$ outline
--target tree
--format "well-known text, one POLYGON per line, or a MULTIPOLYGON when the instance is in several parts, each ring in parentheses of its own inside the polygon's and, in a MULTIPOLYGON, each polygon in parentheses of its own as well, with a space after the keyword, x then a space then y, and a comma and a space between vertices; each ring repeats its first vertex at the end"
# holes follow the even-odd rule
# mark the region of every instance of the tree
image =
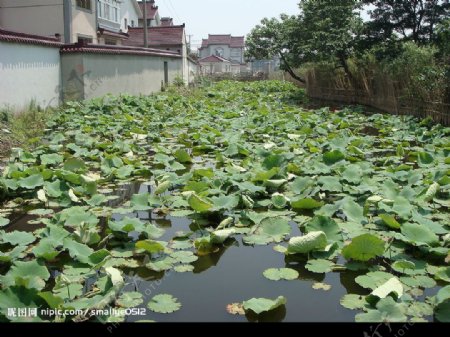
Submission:
POLYGON ((375 40, 384 41, 390 39, 393 34, 399 35, 402 40, 411 40, 417 43, 429 43, 435 41, 436 35, 436 28, 444 19, 449 17, 450 13, 450 7, 449 0, 363 0, 364 4, 375 7, 369 11, 372 20, 367 25, 369 29, 369 33, 375 40))
POLYGON ((352 78, 347 62, 348 58, 353 54, 358 41, 362 26, 362 20, 359 14, 359 2, 352 0, 323 0, 319 1, 313 0, 302 0, 299 5, 301 12, 300 16, 301 28, 300 32, 302 39, 301 49, 303 53, 303 62, 310 61, 316 62, 321 61, 337 62, 338 65, 342 67, 348 76, 352 78))
POLYGON ((295 47, 299 42, 300 37, 295 34, 298 30, 298 26, 299 22, 295 16, 280 15, 280 20, 273 18, 264 18, 261 22, 261 24, 256 26, 247 37, 246 42, 246 54, 247 58, 262 59, 271 58, 275 56, 279 56, 282 62, 281 67, 286 71, 294 78, 304 84, 305 80, 295 73, 293 68, 299 64, 299 57, 294 53, 295 47))
POLYGON ((303 0, 298 4, 301 12, 298 16, 281 15, 281 20, 274 19, 263 19, 261 24, 255 27, 247 38, 248 55, 258 59, 277 55, 281 58, 284 70, 288 71, 293 77, 303 82, 305 81, 295 74, 292 68, 297 67, 307 62, 318 62, 322 61, 335 62, 339 66, 343 67, 348 76, 352 77, 347 62, 348 57, 353 53, 362 25, 362 21, 358 12, 358 1, 350 0, 342 0, 338 1, 332 0, 303 0))

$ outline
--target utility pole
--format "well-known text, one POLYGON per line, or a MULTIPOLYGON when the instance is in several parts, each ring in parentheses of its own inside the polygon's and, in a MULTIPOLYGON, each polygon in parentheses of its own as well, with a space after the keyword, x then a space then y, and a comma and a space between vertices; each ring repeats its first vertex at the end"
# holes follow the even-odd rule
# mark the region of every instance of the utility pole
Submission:
POLYGON ((143 14, 144 20, 143 20, 144 38, 144 47, 147 48, 148 48, 148 36, 147 13, 147 9, 146 5, 147 1, 145 0, 143 0, 144 5, 143 6, 143 14))

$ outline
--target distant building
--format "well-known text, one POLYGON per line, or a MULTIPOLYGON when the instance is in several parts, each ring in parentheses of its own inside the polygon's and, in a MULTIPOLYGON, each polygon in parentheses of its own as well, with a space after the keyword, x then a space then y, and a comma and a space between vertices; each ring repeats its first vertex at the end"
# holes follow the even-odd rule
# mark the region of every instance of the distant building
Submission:
POLYGON ((279 57, 275 57, 271 59, 257 60, 253 60, 249 63, 251 63, 251 70, 254 74, 259 72, 267 74, 280 70, 280 59, 279 57))
MULTIPOLYGON (((188 63, 196 63, 188 57, 187 42, 186 38, 185 25, 176 25, 154 26, 148 28, 148 47, 151 48, 176 52, 183 56, 183 78, 187 83, 191 82, 191 78, 194 79, 189 69, 196 68, 188 63)), ((144 28, 130 28, 128 29, 129 38, 123 42, 126 45, 138 47, 144 47, 144 28)), ((196 72, 194 69, 194 76, 196 72)), ((168 21, 172 23, 172 20, 168 21)))
POLYGON ((213 35, 209 34, 208 39, 203 39, 201 48, 199 50, 200 64, 205 63, 206 60, 208 71, 211 71, 211 63, 216 63, 213 69, 220 69, 222 70, 213 72, 225 72, 240 73, 242 68, 246 67, 244 60, 244 54, 245 42, 244 37, 237 37, 229 35, 213 35), (229 61, 231 66, 226 65, 221 59, 229 61), (218 58, 207 58, 211 56, 217 56, 218 58), (220 67, 217 63, 223 63, 220 67))
POLYGON ((122 1, 120 9, 121 13, 121 32, 128 33, 128 27, 139 27, 139 19, 143 16, 140 5, 139 5, 138 1, 134 0, 126 0, 122 1))
POLYGON ((218 73, 232 73, 232 63, 228 60, 222 57, 215 55, 211 55, 198 60, 200 67, 200 71, 202 75, 210 75, 218 73))
MULTIPOLYGON (((146 14, 147 26, 150 27, 160 26, 161 24, 161 19, 159 14, 159 10, 158 6, 155 5, 155 0, 151 0, 146 2, 146 14)), ((140 1, 138 3, 141 10, 141 13, 139 19, 138 26, 140 27, 144 27, 144 20, 143 16, 144 2, 140 1)))
POLYGON ((62 42, 67 43, 74 43, 79 41, 83 41, 93 43, 97 43, 97 8, 95 0, 0 0, 0 26, 7 29, 30 34, 53 37, 57 34, 61 36, 62 42))

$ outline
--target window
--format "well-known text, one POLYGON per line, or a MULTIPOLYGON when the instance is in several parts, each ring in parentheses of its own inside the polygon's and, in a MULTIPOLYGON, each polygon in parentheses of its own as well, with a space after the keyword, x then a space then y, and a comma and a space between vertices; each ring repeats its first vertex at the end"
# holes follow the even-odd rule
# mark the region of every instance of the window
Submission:
POLYGON ((78 0, 76 1, 77 7, 89 10, 93 9, 92 8, 91 4, 91 0, 78 0))
POLYGON ((128 21, 126 17, 124 20, 124 24, 125 30, 128 26, 128 21))
POLYGON ((131 20, 131 27, 135 27, 135 23, 134 20, 131 20))
POLYGON ((117 0, 99 0, 98 5, 98 16, 102 19, 118 23, 120 23, 120 11, 119 4, 117 0))
POLYGON ((78 35, 77 40, 79 43, 87 44, 91 44, 93 41, 92 37, 80 36, 79 37, 78 35))

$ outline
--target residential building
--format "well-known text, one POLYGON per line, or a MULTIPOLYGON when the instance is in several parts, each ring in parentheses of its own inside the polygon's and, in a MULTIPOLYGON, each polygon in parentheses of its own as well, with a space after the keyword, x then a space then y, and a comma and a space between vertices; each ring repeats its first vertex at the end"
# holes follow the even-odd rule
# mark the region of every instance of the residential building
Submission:
POLYGON ((143 15, 140 7, 138 1, 134 0, 126 0, 122 1, 120 9, 121 13, 121 32, 128 33, 128 27, 139 27, 139 20, 143 15))
POLYGON ((239 65, 244 63, 244 50, 245 44, 244 37, 236 37, 229 35, 213 35, 209 34, 208 39, 203 39, 201 48, 199 50, 199 54, 200 58, 204 58, 209 56, 214 55, 221 57, 228 60, 232 63, 239 65))
POLYGON ((6 29, 31 34, 35 34, 43 36, 52 37, 59 34, 64 43, 74 43, 80 41, 84 41, 92 43, 97 43, 97 8, 94 0, 0 0, 0 26, 6 29))
MULTIPOLYGON (((158 6, 155 5, 155 1, 153 0, 149 0, 151 1, 146 1, 145 6, 146 4, 147 27, 151 27, 160 26, 161 24, 161 19, 159 13, 158 6)), ((137 3, 139 4, 141 10, 141 14, 139 20, 139 27, 144 27, 144 23, 143 12, 144 3, 145 2, 141 1, 137 3)))
MULTIPOLYGON (((197 63, 189 58, 188 53, 185 28, 185 24, 181 25, 154 26, 148 28, 148 47, 151 48, 176 52, 183 56, 183 78, 188 85, 194 77, 189 69, 196 68, 197 63), (189 63, 193 63, 195 65, 190 65, 189 63)), ((135 28, 129 27, 128 33, 129 39, 124 41, 125 45, 137 47, 144 47, 144 28, 135 28)), ((194 73, 195 76, 196 71, 194 73)))
POLYGON ((202 75, 211 75, 217 73, 232 73, 232 63, 228 60, 222 57, 216 55, 212 55, 203 58, 198 61, 200 66, 200 71, 202 75))

